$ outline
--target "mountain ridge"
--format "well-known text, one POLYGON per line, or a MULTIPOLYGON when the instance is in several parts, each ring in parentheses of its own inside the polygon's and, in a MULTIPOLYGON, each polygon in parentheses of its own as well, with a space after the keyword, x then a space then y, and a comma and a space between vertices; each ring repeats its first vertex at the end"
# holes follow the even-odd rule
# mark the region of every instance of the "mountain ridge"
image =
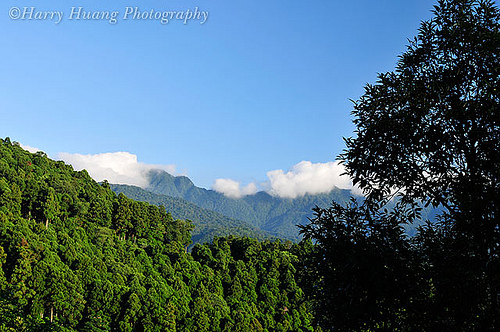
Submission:
POLYGON ((197 187, 187 176, 174 176, 163 170, 151 170, 147 175, 150 184, 144 190, 155 194, 164 195, 185 200, 196 205, 201 208, 213 211, 233 219, 240 220, 280 238, 288 239, 296 241, 300 240, 298 224, 303 225, 309 222, 308 218, 312 216, 312 210, 315 206, 326 207, 333 201, 341 203, 346 202, 352 195, 350 190, 334 188, 328 193, 313 195, 306 195, 295 198, 282 198, 273 196, 266 192, 261 191, 255 194, 237 198, 231 198, 213 190, 197 187))
MULTIPOLYGON (((352 197, 359 197, 352 194, 350 190, 335 188, 327 193, 312 195, 308 194, 294 198, 281 198, 262 191, 239 198, 231 198, 213 190, 197 187, 187 176, 174 176, 163 170, 153 170, 148 173, 149 185, 143 189, 133 189, 129 187, 121 187, 119 191, 134 199, 143 200, 149 203, 158 204, 157 200, 144 200, 137 196, 137 190, 165 196, 163 199, 167 201, 172 198, 181 199, 194 205, 201 209, 215 212, 221 220, 237 220, 272 236, 298 242, 301 238, 297 225, 304 225, 309 223, 309 218, 313 216, 313 208, 317 206, 323 208, 329 207, 333 201, 344 205, 352 197)), ((441 210, 428 207, 422 207, 422 220, 428 219, 433 220, 441 210)), ((402 225, 410 236, 414 235, 419 223, 414 224, 402 225)), ((150 195, 143 192, 142 196, 150 195)), ((390 203, 388 209, 394 204, 390 203)))

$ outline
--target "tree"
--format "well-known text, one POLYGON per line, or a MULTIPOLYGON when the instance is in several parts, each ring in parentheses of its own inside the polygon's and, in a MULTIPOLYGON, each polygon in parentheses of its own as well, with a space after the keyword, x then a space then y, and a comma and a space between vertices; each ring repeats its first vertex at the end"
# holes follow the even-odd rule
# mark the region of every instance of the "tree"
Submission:
POLYGON ((59 205, 57 199, 56 194, 54 189, 50 187, 47 192, 46 198, 44 203, 43 206, 43 212, 45 219, 45 228, 47 229, 49 225, 49 222, 55 220, 53 219, 57 216, 59 209, 59 205))
POLYGON ((314 216, 309 224, 299 227, 306 240, 302 243, 307 245, 307 240, 314 239, 316 243, 315 252, 309 254, 309 259, 303 262, 304 270, 310 274, 303 282, 311 284, 309 289, 310 295, 314 298, 313 307, 317 321, 321 327, 327 330, 347 331, 398 330, 410 330, 410 326, 417 330, 427 330, 421 321, 414 322, 413 313, 417 312, 420 319, 424 317, 425 311, 421 305, 421 298, 426 296, 427 286, 421 283, 420 263, 405 235, 401 224, 412 218, 413 210, 399 203, 391 212, 365 202, 361 205, 353 198, 350 203, 345 207, 337 203, 326 209, 316 207, 314 216))
POLYGON ((128 198, 124 194, 120 193, 118 196, 117 202, 115 204, 115 211, 113 219, 113 225, 119 236, 125 238, 127 233, 130 229, 132 225, 130 219, 132 214, 130 208, 130 203, 128 198))
POLYGON ((491 0, 440 0, 430 21, 423 22, 418 35, 400 58, 395 71, 379 75, 377 84, 366 86, 364 95, 355 103, 353 112, 357 136, 346 140, 347 150, 339 157, 344 160, 348 173, 364 192, 368 201, 386 201, 398 192, 403 202, 420 201, 445 208, 441 226, 437 233, 442 234, 431 241, 422 241, 423 249, 431 243, 440 242, 442 250, 440 259, 430 262, 429 274, 435 278, 437 296, 444 301, 443 316, 435 319, 446 320, 458 330, 474 328, 485 330, 493 329, 499 324, 500 268, 500 220, 499 216, 500 198, 500 12, 491 0))

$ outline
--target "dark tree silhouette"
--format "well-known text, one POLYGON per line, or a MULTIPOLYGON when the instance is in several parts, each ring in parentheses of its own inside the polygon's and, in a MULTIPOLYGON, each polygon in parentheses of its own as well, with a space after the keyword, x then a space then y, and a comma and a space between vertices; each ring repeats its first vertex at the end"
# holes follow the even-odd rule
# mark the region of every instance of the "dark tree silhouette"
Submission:
MULTIPOLYGON (((435 8, 433 19, 422 23, 418 34, 400 58, 394 72, 380 74, 377 84, 366 86, 364 95, 355 103, 353 112, 357 136, 346 139, 347 149, 341 156, 353 181, 364 191, 366 198, 364 208, 381 206, 395 196, 399 196, 400 204, 416 207, 418 202, 444 207, 444 212, 439 222, 424 227, 413 241, 414 256, 420 258, 423 271, 421 283, 429 285, 428 308, 434 308, 425 314, 432 325, 426 329, 439 327, 448 330, 494 330, 499 325, 500 267, 499 261, 500 227, 499 211, 500 201, 500 13, 493 1, 440 0, 435 8)), ((313 223, 339 223, 353 230, 346 212, 360 210, 352 207, 347 210, 336 207, 326 221, 322 211, 318 211, 313 223)), ((329 250, 325 243, 340 245, 338 233, 323 240, 327 234, 305 227, 302 233, 318 241, 321 250, 329 250)), ((366 230, 357 241, 351 233, 342 233, 350 245, 360 251, 374 234, 366 230)), ((363 288, 367 300, 377 291, 353 278, 351 289, 363 288)), ((325 281, 341 272, 328 268, 321 274, 325 281)), ((383 222, 386 218, 375 218, 378 209, 368 209, 368 215, 383 222)), ((328 287, 332 290, 339 286, 334 279, 328 287)), ((358 294, 350 301, 361 301, 363 296, 358 294)), ((335 256, 330 258, 337 264, 342 258, 335 256)), ((361 319, 368 324, 374 315, 361 319)), ((401 274, 403 270, 394 270, 394 277, 401 274)), ((400 251, 388 242, 385 246, 400 251)), ((325 259, 318 265, 332 263, 325 259)), ((371 254, 371 247, 367 247, 367 257, 371 254)), ((352 266, 345 266, 345 272, 349 272, 352 266)), ((421 294, 413 296, 422 300, 421 294)), ((409 222, 414 214, 409 213, 409 222)))

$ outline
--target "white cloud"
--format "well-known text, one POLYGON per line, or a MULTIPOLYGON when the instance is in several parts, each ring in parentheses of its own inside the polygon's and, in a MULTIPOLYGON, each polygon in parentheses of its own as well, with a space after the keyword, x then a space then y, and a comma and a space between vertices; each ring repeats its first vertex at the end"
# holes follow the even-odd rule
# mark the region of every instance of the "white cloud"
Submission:
MULTIPOLYGON (((284 198, 295 198, 303 196, 307 194, 313 195, 323 193, 327 193, 336 188, 352 190, 352 194, 361 195, 361 191, 352 185, 350 178, 346 175, 342 175, 345 171, 344 167, 340 162, 314 163, 307 161, 302 161, 295 165, 287 172, 280 170, 274 170, 267 173, 268 180, 259 186, 272 195, 284 198)), ((241 183, 230 179, 217 179, 212 188, 217 191, 222 193, 228 197, 234 198, 238 198, 256 193, 258 189, 256 183, 251 183, 245 187, 241 187, 241 183)))
POLYGON ((39 151, 44 151, 38 148, 27 145, 25 145, 21 143, 18 144, 25 150, 29 151, 31 153, 35 153, 39 151))
POLYGON ((223 194, 228 197, 233 198, 240 198, 244 196, 255 194, 257 191, 257 187, 255 183, 251 183, 246 186, 242 187, 240 182, 235 181, 230 179, 217 179, 212 187, 216 191, 223 194))
MULTIPOLYGON (((264 190, 274 196, 285 198, 297 198, 308 194, 312 195, 329 192, 335 188, 351 190, 353 194, 358 195, 362 194, 359 188, 353 186, 351 181, 347 175, 342 175, 346 170, 340 162, 315 163, 308 161, 301 161, 286 172, 280 169, 267 172, 267 181, 257 184, 253 182, 243 186, 240 182, 230 179, 217 179, 212 187, 216 191, 221 193, 230 198, 239 198, 257 193, 258 190, 264 190)), ((150 165, 138 161, 137 156, 128 152, 114 152, 89 155, 64 153, 59 153, 58 158, 72 165, 75 170, 86 169, 92 178, 99 182, 105 180, 111 183, 133 185, 145 188, 149 185, 147 174, 150 170, 159 169, 175 175, 176 171, 175 165, 150 165)), ((31 152, 37 152, 41 149, 21 144, 22 148, 31 152)))
POLYGON ((323 193, 328 193, 336 187, 342 189, 348 189, 356 191, 347 175, 342 175, 345 171, 344 166, 339 162, 318 163, 314 164, 309 161, 302 161, 295 165, 286 173, 282 170, 274 170, 267 173, 270 188, 268 192, 272 195, 287 198, 294 198, 308 194, 313 195, 323 193))
POLYGON ((90 155, 62 153, 58 153, 58 158, 72 165, 75 170, 79 170, 86 169, 90 176, 95 180, 99 182, 105 180, 111 183, 120 184, 125 184, 138 186, 144 188, 148 185, 147 172, 153 169, 161 169, 173 174, 175 173, 175 165, 149 165, 138 161, 137 156, 128 152, 115 152, 111 153, 103 153, 90 155))

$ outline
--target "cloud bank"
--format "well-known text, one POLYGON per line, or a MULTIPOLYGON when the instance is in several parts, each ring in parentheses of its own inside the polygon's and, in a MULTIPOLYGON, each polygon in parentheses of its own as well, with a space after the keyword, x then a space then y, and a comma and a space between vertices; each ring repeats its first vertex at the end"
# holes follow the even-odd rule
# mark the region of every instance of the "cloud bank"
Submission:
POLYGON ((286 173, 282 170, 274 170, 267 173, 269 179, 270 185, 269 193, 272 195, 287 198, 295 198, 308 194, 312 195, 324 193, 328 193, 336 187, 342 189, 354 189, 348 175, 341 175, 345 172, 345 168, 338 162, 318 163, 314 164, 309 161, 302 161, 295 165, 286 173))
MULTIPOLYGON (((340 162, 314 163, 307 161, 301 161, 286 172, 282 170, 274 170, 267 173, 268 180, 262 184, 262 187, 267 188, 267 192, 272 195, 283 198, 297 198, 308 194, 312 195, 324 193, 328 193, 335 188, 351 190, 355 194, 360 195, 360 191, 352 185, 350 178, 346 175, 342 175, 345 171, 344 167, 340 162)), ((251 183, 244 187, 239 182, 228 179, 217 179, 212 188, 216 191, 222 193, 228 197, 237 198, 253 194, 257 192, 257 184, 251 183)))
MULTIPOLYGON (((217 179, 211 188, 231 198, 238 198, 255 194, 260 190, 264 190, 273 196, 292 199, 306 195, 314 195, 329 192, 335 188, 351 190, 354 195, 361 195, 361 191, 352 185, 350 178, 346 175, 342 175, 346 169, 339 162, 313 163, 309 161, 301 161, 286 172, 280 169, 267 172, 267 180, 261 183, 252 182, 246 185, 234 180, 225 178, 217 179)), ((73 166, 76 171, 86 169, 91 177, 98 182, 106 180, 111 183, 133 185, 145 188, 149 185, 148 172, 155 169, 161 169, 175 176, 176 170, 175 165, 151 165, 139 162, 137 156, 128 152, 114 152, 110 153, 91 154, 85 155, 81 154, 59 153, 56 157, 73 166)), ((20 144, 24 149, 33 152, 40 151, 40 149, 20 144)))
POLYGON ((58 153, 58 158, 72 165, 75 170, 79 170, 86 169, 90 176, 98 182, 106 180, 111 183, 118 184, 125 184, 138 186, 144 189, 149 183, 147 177, 147 173, 153 169, 159 169, 167 171, 171 174, 175 174, 175 165, 149 165, 138 161, 137 156, 128 152, 114 152, 112 153, 88 154, 89 155, 62 153, 58 153))
POLYGON ((228 197, 233 198, 240 198, 244 196, 251 195, 257 193, 257 186, 255 183, 251 183, 246 186, 242 187, 240 182, 235 181, 230 179, 217 179, 212 187, 216 191, 223 194, 228 197))

